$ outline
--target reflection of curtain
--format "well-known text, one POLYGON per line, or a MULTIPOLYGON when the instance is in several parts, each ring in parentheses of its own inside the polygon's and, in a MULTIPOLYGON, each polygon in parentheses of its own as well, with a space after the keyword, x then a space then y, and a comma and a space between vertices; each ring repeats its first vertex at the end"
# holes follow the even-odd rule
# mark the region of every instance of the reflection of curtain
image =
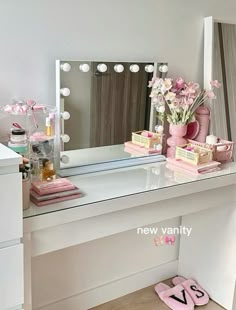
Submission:
POLYGON ((217 90, 217 99, 213 101, 212 118, 212 132, 222 138, 231 140, 236 142, 236 25, 215 23, 214 28, 214 46, 213 69, 213 79, 217 79, 222 82, 222 87, 217 90))
POLYGON ((131 132, 141 130, 148 129, 149 117, 150 101, 148 97, 149 90, 147 87, 148 82, 151 78, 153 74, 147 74, 144 68, 146 64, 139 64, 141 70, 137 73, 132 73, 129 69, 130 64, 128 63, 123 64, 125 68, 124 72, 120 73, 116 73, 113 68, 114 63, 106 63, 108 67, 108 71, 104 73, 97 72, 96 68, 98 63, 93 63, 92 73, 91 102, 91 114, 90 130, 91 134, 90 147, 118 144, 122 144, 126 141, 131 140, 131 132))

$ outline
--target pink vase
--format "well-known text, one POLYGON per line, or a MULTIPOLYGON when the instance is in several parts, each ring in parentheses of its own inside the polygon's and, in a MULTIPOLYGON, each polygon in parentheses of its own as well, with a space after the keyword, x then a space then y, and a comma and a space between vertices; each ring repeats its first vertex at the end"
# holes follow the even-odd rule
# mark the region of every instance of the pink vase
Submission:
POLYGON ((168 146, 167 153, 167 157, 172 158, 176 157, 175 156, 175 148, 176 146, 186 144, 187 140, 184 138, 182 138, 186 135, 187 131, 187 125, 176 125, 170 124, 169 128, 169 132, 171 136, 167 139, 167 143, 169 147, 168 146))
POLYGON ((202 107, 197 108, 195 113, 196 119, 199 123, 199 132, 197 136, 196 136, 194 140, 204 143, 206 142, 206 136, 208 135, 210 119, 210 112, 209 108, 205 106, 200 106, 202 107))

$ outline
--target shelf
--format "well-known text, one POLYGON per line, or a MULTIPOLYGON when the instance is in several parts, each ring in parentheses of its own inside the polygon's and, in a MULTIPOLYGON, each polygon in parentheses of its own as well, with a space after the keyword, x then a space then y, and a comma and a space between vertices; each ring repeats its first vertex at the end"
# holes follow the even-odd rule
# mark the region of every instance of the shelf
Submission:
MULTIPOLYGON (((135 292, 119 298, 104 304, 90 309, 91 310, 147 310, 169 310, 170 308, 163 303, 155 292, 154 289, 154 285, 135 292)), ((211 300, 206 306, 196 307, 196 309, 209 310, 223 310, 223 308, 211 300)), ((165 284, 171 285, 169 280, 164 281, 165 284)))

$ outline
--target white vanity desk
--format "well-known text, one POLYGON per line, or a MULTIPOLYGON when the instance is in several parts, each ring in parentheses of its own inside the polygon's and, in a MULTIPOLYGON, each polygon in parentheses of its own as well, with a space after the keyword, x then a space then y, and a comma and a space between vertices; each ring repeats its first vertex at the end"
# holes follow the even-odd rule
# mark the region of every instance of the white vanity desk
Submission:
MULTIPOLYGON (((166 167, 166 162, 162 162, 78 176, 69 177, 71 181, 80 188, 86 194, 82 198, 42 207, 31 206, 24 214, 25 278, 25 310, 31 310, 31 257, 37 256, 68 247, 162 221, 180 216, 182 217, 181 225, 193 228, 190 237, 181 237, 180 243, 178 263, 172 266, 173 275, 178 273, 186 277, 194 277, 209 293, 211 298, 227 309, 236 309, 236 302, 234 298, 236 273, 236 249, 234 236, 236 232, 236 163, 230 163, 223 166, 222 170, 215 172, 197 176, 181 172, 173 172, 166 167)), ((93 297, 79 305, 78 310, 84 310, 109 300, 110 295, 101 289, 93 297)), ((170 273, 166 272, 163 264, 163 271, 155 280, 151 277, 146 286, 169 277, 170 273)), ((132 284, 128 287, 117 291, 112 298, 132 292, 132 284)), ((56 309, 56 305, 49 308, 56 309)))

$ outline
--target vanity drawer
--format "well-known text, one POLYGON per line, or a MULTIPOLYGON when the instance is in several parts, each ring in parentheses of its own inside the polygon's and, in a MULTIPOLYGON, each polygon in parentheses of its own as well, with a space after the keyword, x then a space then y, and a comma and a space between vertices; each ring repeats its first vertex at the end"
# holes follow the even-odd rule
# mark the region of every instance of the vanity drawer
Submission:
POLYGON ((22 236, 22 178, 20 173, 12 173, 14 174, 0 175, 0 243, 11 240, 21 238, 22 236))
POLYGON ((23 244, 2 249, 0 249, 0 309, 4 310, 12 308, 15 308, 23 303, 23 298, 24 294, 23 289, 23 244))

